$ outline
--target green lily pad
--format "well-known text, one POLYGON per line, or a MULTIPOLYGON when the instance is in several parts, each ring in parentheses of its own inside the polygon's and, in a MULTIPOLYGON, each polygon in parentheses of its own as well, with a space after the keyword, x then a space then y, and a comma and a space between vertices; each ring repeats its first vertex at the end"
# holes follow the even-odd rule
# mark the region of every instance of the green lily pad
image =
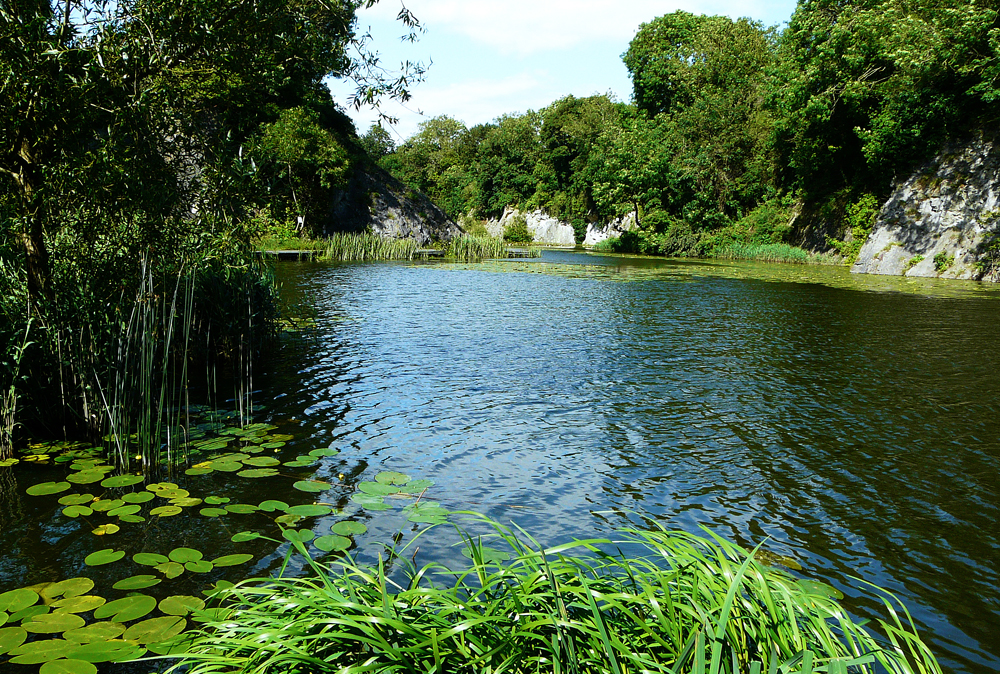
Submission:
POLYGON ((92 623, 82 628, 67 631, 64 636, 67 640, 81 644, 86 643, 105 641, 117 638, 125 632, 125 626, 117 622, 105 621, 92 623))
POLYGON ((425 479, 416 480, 400 487, 400 493, 413 495, 421 493, 432 486, 434 485, 433 481, 425 479))
POLYGON ((263 449, 277 449, 283 447, 288 443, 281 441, 275 441, 263 443, 259 446, 263 449))
POLYGON ((289 507, 288 504, 282 501, 274 500, 268 500, 263 502, 258 506, 261 511, 267 512, 284 511, 289 507))
POLYGON ((30 620, 36 616, 49 613, 50 609, 47 605, 36 605, 18 611, 9 615, 8 622, 12 624, 16 622, 20 622, 26 620, 30 620))
POLYGON ((242 542, 246 542, 258 539, 262 537, 260 533, 247 531, 245 532, 241 532, 236 534, 231 537, 231 541, 237 543, 242 542))
POLYGON ((185 474, 189 476, 197 476, 209 474, 215 471, 209 466, 204 466, 202 467, 193 467, 185 470, 185 474))
POLYGON ((0 611, 5 611, 11 613, 15 613, 34 605, 39 601, 39 594, 32 590, 25 588, 20 588, 0 594, 0 611))
POLYGON ((140 475, 127 474, 112 477, 105 479, 101 482, 101 486, 107 488, 116 488, 130 486, 140 483, 144 481, 144 477, 140 475))
POLYGON ((91 663, 76 659, 60 659, 43 663, 38 674, 97 674, 97 669, 95 665, 91 663))
POLYGON ((112 535, 116 533, 120 530, 119 526, 115 524, 105 524, 99 526, 92 531, 92 533, 99 536, 108 535, 112 535))
POLYGON ((395 494, 399 492, 399 488, 395 486, 374 482, 362 482, 358 485, 358 489, 363 493, 376 496, 385 496, 395 494))
POLYGON ((40 595, 45 599, 56 599, 61 597, 70 598, 84 595, 92 590, 95 585, 94 581, 89 578, 79 577, 65 580, 50 584, 41 590, 40 595))
POLYGON ((105 549, 89 554, 84 560, 85 565, 90 566, 99 566, 108 564, 121 560, 125 555, 125 551, 116 551, 112 549, 105 549))
POLYGON ((89 507, 96 512, 107 512, 125 505, 124 501, 120 499, 107 499, 105 500, 97 500, 91 503, 89 507))
POLYGON ((177 488, 169 488, 167 489, 162 489, 156 492, 155 495, 161 498, 173 501, 184 499, 190 497, 190 493, 188 490, 177 488))
POLYGON ((180 656, 188 653, 195 640, 195 636, 190 633, 184 633, 160 642, 152 643, 146 645, 149 651, 157 655, 166 656, 180 656))
POLYGON ((283 515, 276 517, 274 521, 278 524, 284 526, 289 526, 293 525, 302 519, 300 516, 292 514, 283 514, 283 515))
POLYGON ((313 544, 317 549, 326 552, 347 550, 351 545, 351 540, 346 537, 338 535, 328 535, 316 539, 313 544))
POLYGON ((339 451, 331 448, 320 448, 309 451, 308 455, 316 458, 337 456, 340 452, 339 451))
POLYGON ((798 586, 803 590, 811 594, 832 598, 837 600, 841 600, 845 597, 841 592, 832 586, 822 582, 813 580, 807 580, 803 579, 798 581, 798 586))
POLYGON ((293 461, 289 461, 284 463, 283 465, 291 468, 308 467, 313 465, 317 462, 314 460, 309 458, 305 459, 300 458, 293 461))
POLYGON ((289 541, 305 543, 311 541, 316 535, 310 530, 301 530, 287 529, 282 532, 284 538, 289 541))
POLYGON ((105 474, 103 471, 93 470, 85 470, 67 476, 66 481, 77 484, 90 484, 99 482, 105 478, 105 474))
POLYGON ((203 553, 194 549, 183 547, 179 547, 168 553, 168 557, 172 561, 183 564, 189 562, 199 561, 204 557, 203 553))
POLYGON ((71 613, 50 613, 37 616, 22 622, 22 626, 28 633, 47 634, 55 634, 82 627, 87 623, 83 618, 71 613))
POLYGON ((90 595, 84 595, 82 596, 65 598, 57 601, 52 604, 56 613, 85 613, 93 610, 105 604, 106 600, 102 597, 90 595))
POLYGON ((59 504, 68 506, 77 505, 84 505, 90 503, 95 497, 91 494, 70 494, 62 497, 58 500, 59 504))
MULTIPOLYGON (((215 583, 213 587, 203 591, 204 595, 210 598, 214 598, 224 596, 235 586, 231 581, 220 580, 215 583)), ((229 609, 205 609, 207 610, 197 612, 193 615, 200 616, 198 619, 202 619, 206 614, 215 615, 222 613, 228 615, 229 609)), ((207 618, 210 620, 214 620, 214 618, 207 618)))
POLYGON ((181 507, 171 505, 169 506, 162 506, 155 508, 150 511, 150 514, 158 517, 165 517, 174 516, 184 511, 181 507))
POLYGON ((159 607, 160 611, 166 615, 179 616, 185 616, 194 611, 198 611, 204 609, 205 605, 204 601, 197 597, 185 595, 174 595, 161 600, 159 607))
POLYGON ((145 517, 138 515, 121 515, 119 517, 120 521, 128 523, 141 523, 146 521, 145 517))
POLYGON ((192 507, 200 505, 203 501, 199 498, 187 497, 177 498, 171 500, 169 504, 179 507, 192 507))
POLYGON ((184 568, 188 571, 195 573, 208 573, 212 571, 214 567, 214 563, 204 560, 200 560, 198 561, 192 561, 184 563, 184 568))
POLYGON ((294 436, 289 434, 274 434, 268 437, 273 441, 287 442, 294 439, 294 436))
POLYGON ((230 513, 237 514, 251 514, 260 510, 257 506, 246 504, 234 504, 225 506, 225 510, 230 513))
POLYGON ((253 468, 255 469, 242 470, 236 474, 240 477, 252 479, 257 479, 278 476, 279 472, 272 468, 253 468))
POLYGON ((307 517, 322 516, 329 515, 333 510, 329 506, 314 504, 308 505, 299 505, 290 507, 286 509, 286 514, 296 515, 302 517, 307 517))
POLYGON ((60 639, 47 639, 23 644, 10 650, 8 654, 14 656, 10 661, 15 664, 39 664, 65 657, 76 648, 79 644, 60 639))
POLYGON ((385 471, 378 473, 375 477, 375 481, 381 484, 388 485, 395 485, 399 486, 404 485, 411 480, 410 476, 394 471, 385 471))
POLYGON ((120 507, 108 511, 108 517, 120 517, 130 515, 134 515, 141 511, 141 506, 137 504, 127 504, 120 507))
POLYGON ((141 657, 145 654, 146 649, 125 641, 107 641, 103 642, 94 642, 78 646, 71 651, 68 657, 94 663, 111 662, 126 662, 141 657))
POLYGON ((69 489, 71 485, 67 482, 48 482, 31 486, 26 491, 28 495, 39 496, 50 495, 60 493, 69 489))
POLYGON ((223 472, 235 472, 243 470, 244 468, 243 464, 239 462, 229 462, 231 461, 219 462, 213 461, 210 466, 213 470, 223 472))
POLYGON ((141 504, 152 500, 155 498, 154 494, 147 491, 142 491, 123 495, 122 499, 125 503, 132 504, 141 504))
POLYGON ((141 574, 115 582, 112 588, 122 590, 134 590, 145 589, 159 584, 161 580, 154 576, 146 574, 141 574))
POLYGON ((185 570, 183 565, 179 563, 171 561, 156 565, 154 568, 163 574, 166 578, 171 579, 175 578, 183 574, 185 570))
POLYGON ((281 464, 280 461, 272 457, 253 457, 244 460, 244 464, 261 468, 273 467, 281 464))
POLYGON ((204 508, 200 510, 200 515, 207 517, 217 517, 228 514, 226 509, 220 508, 204 508))
POLYGON ((82 505, 71 505, 66 507, 62 511, 63 515, 70 518, 76 518, 81 516, 86 517, 92 515, 94 511, 90 508, 82 505))
POLYGON ((363 493, 356 493, 351 495, 350 500, 369 511, 382 511, 391 509, 391 506, 385 503, 382 497, 363 493))
POLYGON ((115 622, 123 623, 143 617, 155 609, 157 602, 152 596, 139 594, 134 594, 105 604, 94 611, 95 619, 113 618, 115 622))
POLYGON ((253 560, 253 555, 249 554, 232 554, 215 559, 212 563, 216 567, 226 567, 239 565, 247 562, 253 560))
POLYGON ((210 496, 204 499, 204 503, 211 505, 221 505, 229 503, 232 499, 228 497, 210 496))
POLYGON ((407 521, 418 524, 430 524, 432 525, 443 524, 447 522, 446 517, 442 515, 422 514, 413 514, 407 518, 407 521))
POLYGON ((349 536, 363 534, 367 531, 367 526, 360 522, 345 520, 334 524, 331 528, 333 533, 343 536, 349 536))
POLYGON ((129 627, 122 637, 127 641, 133 641, 143 644, 163 641, 178 635, 186 628, 187 622, 184 617, 169 615, 145 620, 129 627))
POLYGON ((315 493, 325 491, 333 487, 331 484, 326 482, 313 480, 305 480, 296 482, 292 485, 295 489, 306 492, 315 493))
POLYGON ((4 627, 0 629, 0 655, 4 654, 22 645, 27 640, 27 631, 20 627, 4 627))
POLYGON ((150 491, 154 493, 165 490, 169 490, 176 489, 179 487, 176 483, 168 482, 163 482, 159 483, 154 483, 146 485, 146 490, 150 491))

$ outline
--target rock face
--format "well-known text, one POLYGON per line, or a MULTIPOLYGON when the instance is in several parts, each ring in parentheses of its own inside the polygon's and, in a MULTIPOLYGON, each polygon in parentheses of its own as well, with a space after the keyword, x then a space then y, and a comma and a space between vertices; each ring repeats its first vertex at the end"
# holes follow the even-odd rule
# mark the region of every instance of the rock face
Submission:
MULTIPOLYGON (((541 210, 525 213, 508 206, 499 220, 491 219, 487 221, 486 227, 491 236, 502 236, 505 229, 516 216, 523 215, 535 243, 562 246, 576 246, 573 224, 555 219, 541 210)), ((634 227, 634 215, 629 215, 606 223, 588 223, 585 239, 582 245, 591 246, 612 237, 617 237, 634 227)))
POLYGON ((355 170, 346 188, 337 194, 330 207, 331 221, 335 224, 325 233, 370 231, 386 238, 413 238, 421 246, 446 241, 463 233, 462 229, 423 194, 408 189, 405 185, 377 166, 369 166, 355 170))
POLYGON ((874 227, 851 270, 860 273, 1000 281, 1000 145, 995 137, 981 135, 966 143, 952 145, 898 186, 881 210, 874 227))
POLYGON ((619 237, 626 232, 632 230, 635 225, 635 217, 633 213, 620 218, 618 218, 605 224, 599 223, 589 223, 587 229, 586 237, 583 243, 584 246, 592 246, 613 237, 619 237))

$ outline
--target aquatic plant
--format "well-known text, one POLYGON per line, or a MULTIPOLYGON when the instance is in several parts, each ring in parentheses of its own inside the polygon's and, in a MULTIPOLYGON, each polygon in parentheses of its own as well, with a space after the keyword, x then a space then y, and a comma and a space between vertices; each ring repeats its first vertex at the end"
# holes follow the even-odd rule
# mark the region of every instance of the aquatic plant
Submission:
POLYGON ((732 243, 713 250, 713 256, 720 259, 746 260, 777 263, 808 264, 834 264, 840 258, 816 255, 797 247, 786 244, 754 244, 732 243))
POLYGON ((473 261, 487 259, 508 258, 508 250, 506 242, 499 237, 462 235, 451 240, 446 255, 451 258, 464 261, 473 261))
POLYGON ((316 248, 320 251, 320 259, 346 261, 391 260, 411 260, 419 247, 414 239, 394 239, 386 238, 370 233, 339 233, 322 240, 322 244, 316 248))
MULTIPOLYGON (((890 617, 878 623, 885 639, 852 620, 832 596, 835 591, 818 583, 798 580, 756 561, 753 555, 714 536, 707 538, 657 528, 625 530, 618 540, 588 540, 544 549, 526 534, 478 517, 489 526, 488 540, 500 541, 503 550, 486 546, 482 537, 460 530, 469 567, 455 571, 433 563, 417 570, 408 560, 406 547, 369 569, 344 558, 325 566, 311 561, 314 577, 249 580, 219 592, 225 617, 207 623, 187 645, 181 662, 171 671, 199 674, 223 671, 299 671, 322 672, 401 671, 448 672, 660 672, 705 674, 845 672, 940 673, 933 656, 916 635, 909 617, 889 593, 880 592, 890 617), (406 579, 397 584, 388 574, 387 561, 407 566, 406 579), (616 543, 641 548, 641 556, 603 552, 616 543)), ((289 538, 299 554, 308 555, 303 543, 289 538)))

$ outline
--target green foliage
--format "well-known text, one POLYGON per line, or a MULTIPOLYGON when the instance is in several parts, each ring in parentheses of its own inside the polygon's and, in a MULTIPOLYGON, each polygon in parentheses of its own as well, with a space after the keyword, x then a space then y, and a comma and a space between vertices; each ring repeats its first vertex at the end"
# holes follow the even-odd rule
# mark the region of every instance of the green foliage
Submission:
POLYGON ((369 157, 374 160, 378 160, 394 151, 395 147, 395 143, 387 130, 380 124, 373 123, 366 134, 359 139, 359 144, 369 157))
POLYGON ((845 264, 853 264, 866 241, 876 221, 880 208, 880 203, 873 194, 863 194, 857 200, 848 204, 845 210, 845 227, 851 236, 846 241, 829 240, 828 243, 844 258, 845 264))
POLYGON ((419 247, 414 239, 389 239, 370 233, 339 233, 319 241, 317 248, 320 252, 320 259, 343 261, 396 260, 411 260, 419 247))
POLYGON ((933 261, 936 272, 941 273, 945 272, 954 265, 955 256, 944 251, 941 251, 934 256, 933 261))
POLYGON ((362 662, 373 670, 413 669, 418 662, 420 671, 477 672, 570 671, 584 673, 637 671, 708 674, 772 671, 806 674, 816 670, 936 674, 942 670, 917 635, 907 612, 890 593, 876 591, 888 614, 876 629, 891 636, 892 646, 852 620, 833 598, 838 591, 818 583, 801 581, 755 560, 753 555, 716 537, 702 537, 658 529, 621 531, 616 540, 586 540, 547 549, 495 522, 484 522, 491 530, 485 538, 460 531, 470 567, 453 571, 435 563, 418 570, 408 563, 406 550, 391 552, 390 563, 406 568, 406 579, 392 581, 381 558, 376 568, 365 568, 345 558, 325 567, 308 559, 315 577, 250 580, 221 592, 226 619, 207 623, 174 670, 202 674, 218 671, 346 671, 362 662), (600 552, 611 545, 634 551, 631 556, 600 552))
POLYGON ((907 262, 904 268, 903 275, 907 273, 915 266, 924 260, 925 256, 919 254, 910 258, 907 262))
POLYGON ((528 228, 525 216, 519 213, 512 217, 504 229, 503 236, 503 240, 509 243, 531 243, 534 237, 528 228))
POLYGON ((454 237, 449 244, 447 253, 448 257, 465 261, 471 261, 489 259, 508 258, 507 244, 503 239, 489 236, 465 236, 454 237))

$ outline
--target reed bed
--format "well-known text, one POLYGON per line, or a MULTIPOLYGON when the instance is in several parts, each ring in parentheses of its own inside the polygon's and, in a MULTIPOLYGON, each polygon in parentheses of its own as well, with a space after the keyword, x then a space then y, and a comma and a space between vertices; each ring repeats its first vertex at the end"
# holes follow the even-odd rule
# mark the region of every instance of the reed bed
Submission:
MULTIPOLYGON (((464 235, 452 239, 447 250, 447 256, 454 259, 464 261, 473 261, 487 259, 506 259, 510 255, 508 245, 501 237, 464 235)), ((542 256, 538 248, 528 246, 527 251, 527 257, 536 258, 542 256)))
POLYGON ((732 243, 716 248, 713 252, 713 256, 720 259, 745 260, 778 263, 805 264, 834 264, 837 260, 830 256, 812 254, 800 248, 783 243, 767 244, 732 243))
MULTIPOLYGON (((488 520, 490 548, 478 537, 461 533, 471 565, 457 572, 434 563, 415 569, 405 548, 369 569, 346 559, 324 566, 310 560, 315 577, 248 580, 222 592, 222 613, 195 635, 173 672, 296 672, 357 674, 362 672, 487 673, 531 673, 620 674, 648 672, 679 674, 834 674, 888 672, 892 674, 939 674, 941 668, 916 634, 909 615, 892 595, 879 590, 888 618, 877 623, 882 636, 852 620, 821 585, 805 583, 756 561, 753 555, 714 536, 707 538, 662 529, 622 531, 617 541, 589 540, 543 549, 529 536, 488 520), (636 557, 604 553, 618 543, 643 551, 636 557), (395 583, 386 569, 394 563, 406 566, 405 580, 395 583)), ((294 549, 308 557, 305 547, 294 538, 294 549)))
POLYGON ((371 233, 338 233, 322 241, 323 245, 317 248, 321 251, 318 259, 344 261, 395 260, 411 260, 418 249, 417 241, 410 239, 387 239, 371 233))

